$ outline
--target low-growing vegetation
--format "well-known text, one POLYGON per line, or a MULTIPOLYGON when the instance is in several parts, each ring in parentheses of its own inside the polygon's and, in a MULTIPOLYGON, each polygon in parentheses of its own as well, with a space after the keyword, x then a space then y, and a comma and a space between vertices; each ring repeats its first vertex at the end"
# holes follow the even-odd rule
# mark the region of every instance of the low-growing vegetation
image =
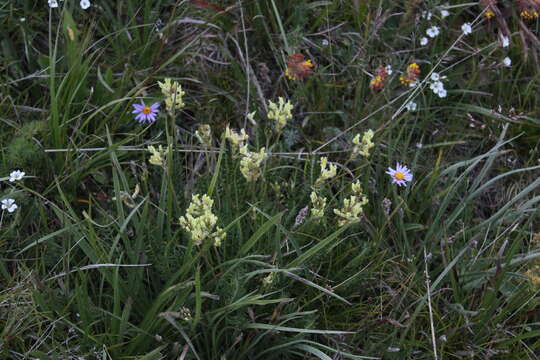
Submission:
POLYGON ((539 0, 422 1, 146 0, 9 0, 0 4, 1 213, 0 218, 0 358, 14 359, 538 359, 540 351, 540 214, 539 19, 539 0))

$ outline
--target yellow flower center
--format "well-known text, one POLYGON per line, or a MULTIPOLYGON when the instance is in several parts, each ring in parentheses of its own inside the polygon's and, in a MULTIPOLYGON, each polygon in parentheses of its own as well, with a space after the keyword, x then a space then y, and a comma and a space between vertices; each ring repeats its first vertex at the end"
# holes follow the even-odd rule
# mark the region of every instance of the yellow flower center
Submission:
POLYGON ((145 106, 142 110, 142 113, 147 115, 147 114, 151 113, 151 108, 149 106, 145 106))
POLYGON ((394 175, 395 179, 400 180, 404 180, 405 178, 405 174, 401 172, 396 172, 394 175))

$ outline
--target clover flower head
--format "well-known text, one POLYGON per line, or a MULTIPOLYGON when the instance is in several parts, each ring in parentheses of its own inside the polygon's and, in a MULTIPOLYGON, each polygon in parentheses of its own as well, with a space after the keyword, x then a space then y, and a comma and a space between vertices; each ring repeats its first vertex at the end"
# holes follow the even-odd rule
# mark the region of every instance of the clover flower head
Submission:
POLYGON ((18 181, 21 180, 25 176, 25 172, 23 172, 19 170, 14 170, 16 171, 11 172, 9 176, 9 181, 12 182, 18 181))
POLYGON ((316 185, 322 184, 322 183, 335 177, 337 173, 337 169, 336 165, 330 164, 328 164, 328 158, 326 157, 321 157, 320 161, 320 165, 321 171, 319 178, 316 181, 316 185))
POLYGON ((472 27, 470 23, 466 22, 461 27, 461 29, 464 35, 467 35, 472 33, 472 27))
POLYGON ((312 191, 310 195, 310 199, 312 205, 310 213, 313 218, 320 218, 324 217, 324 214, 327 203, 327 199, 324 197, 319 195, 314 191, 312 191))
POLYGON ((426 30, 426 34, 431 38, 433 38, 437 37, 440 33, 440 28, 437 26, 432 26, 426 30))
POLYGON ((261 148, 259 152, 254 152, 248 151, 247 144, 240 148, 240 153, 242 157, 240 161, 240 170, 242 174, 248 182, 252 182, 257 180, 262 174, 262 163, 266 160, 268 156, 265 151, 265 147, 261 148))
POLYGON ((314 72, 313 69, 314 65, 310 59, 306 60, 304 55, 300 53, 297 53, 289 56, 287 63, 287 68, 285 72, 286 77, 292 80, 294 80, 308 77, 314 72))
POLYGON ((180 110, 185 107, 185 103, 183 101, 183 97, 185 93, 182 89, 181 85, 176 81, 173 81, 169 78, 165 78, 164 82, 157 82, 163 94, 166 97, 165 102, 167 111, 171 112, 175 109, 180 110))
POLYGON ((2 210, 6 210, 10 213, 12 213, 19 207, 15 204, 15 200, 11 198, 6 198, 8 199, 3 199, 1 202, 1 208, 2 210))
POLYGON ((134 109, 131 113, 136 114, 135 120, 136 120, 140 123, 144 123, 146 122, 150 124, 155 122, 159 111, 159 103, 155 103, 148 107, 141 99, 141 104, 133 104, 134 109))
POLYGON ((148 146, 148 151, 152 154, 149 160, 150 164, 158 166, 163 166, 165 165, 166 157, 169 151, 169 148, 165 149, 160 145, 159 146, 157 150, 154 146, 148 146))
POLYGON ((277 104, 271 101, 269 101, 267 117, 275 121, 275 127, 278 132, 282 130, 286 125, 288 120, 292 119, 292 111, 294 107, 289 101, 285 102, 285 99, 279 96, 277 104))
POLYGON ((400 76, 400 80, 401 84, 406 85, 412 87, 416 86, 418 82, 419 76, 421 72, 420 68, 417 63, 412 63, 408 65, 406 70, 404 74, 400 76))
POLYGON ((88 9, 91 5, 90 1, 88 0, 81 0, 80 3, 80 7, 84 10, 88 9))
POLYGON ((390 175, 392 178, 393 183, 397 184, 400 186, 406 186, 408 182, 411 182, 413 178, 412 172, 408 168, 407 166, 400 165, 398 162, 396 165, 396 169, 388 168, 388 171, 386 171, 386 174, 390 175))
POLYGON ((191 202, 186 212, 186 215, 179 218, 180 225, 185 231, 189 233, 195 246, 201 245, 206 240, 212 240, 214 246, 220 246, 222 241, 226 235, 222 228, 216 226, 218 219, 216 215, 212 213, 212 207, 214 202, 208 195, 204 194, 202 197, 198 194, 193 194, 191 202))

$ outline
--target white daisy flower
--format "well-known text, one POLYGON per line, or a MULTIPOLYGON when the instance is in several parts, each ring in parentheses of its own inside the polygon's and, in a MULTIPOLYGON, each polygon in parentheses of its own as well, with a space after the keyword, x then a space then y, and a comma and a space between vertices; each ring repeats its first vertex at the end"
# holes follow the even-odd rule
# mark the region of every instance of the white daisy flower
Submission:
POLYGON ((14 212, 18 207, 15 203, 15 200, 11 198, 7 198, 9 199, 3 199, 1 202, 1 208, 2 210, 6 210, 10 213, 14 212))
POLYGON ((505 57, 503 60, 503 64, 507 67, 511 67, 512 63, 512 61, 509 57, 505 57))
POLYGON ((426 33, 429 37, 434 38, 438 36, 440 32, 440 28, 437 26, 432 26, 426 30, 426 33))
POLYGON ((25 176, 25 172, 19 171, 21 170, 16 170, 12 172, 11 172, 9 176, 9 180, 10 182, 14 182, 20 180, 25 176))
POLYGON ((467 35, 472 33, 472 28, 471 24, 467 22, 468 23, 464 23, 461 27, 462 32, 463 30, 464 35, 467 35))
POLYGON ((416 111, 417 107, 417 105, 414 101, 410 101, 405 105, 407 106, 405 106, 408 111, 412 112, 416 111))
POLYGON ((420 45, 423 46, 427 45, 428 43, 428 38, 426 37, 422 37, 420 40, 420 45))

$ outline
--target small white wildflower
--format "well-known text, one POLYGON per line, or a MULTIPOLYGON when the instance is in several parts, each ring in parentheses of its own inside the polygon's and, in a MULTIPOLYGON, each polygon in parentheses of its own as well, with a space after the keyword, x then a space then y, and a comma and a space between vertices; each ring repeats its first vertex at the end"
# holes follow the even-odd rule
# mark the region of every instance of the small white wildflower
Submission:
POLYGON ((25 172, 19 171, 21 170, 16 170, 12 172, 11 172, 9 176, 9 181, 12 182, 20 180, 25 176, 25 172))
POLYGON ((464 23, 461 27, 461 31, 462 30, 464 35, 467 35, 472 33, 472 28, 471 24, 467 22, 468 23, 464 23))
POLYGON ((409 101, 406 105, 406 109, 411 112, 412 112, 416 111, 417 107, 417 106, 416 102, 412 101, 409 101))
POLYGON ((393 70, 391 65, 387 65, 385 68, 385 70, 387 74, 387 75, 391 75, 393 72, 393 70))
POLYGON ((422 18, 423 18, 429 21, 429 19, 430 21, 433 15, 430 11, 423 11, 422 14, 422 18))
POLYGON ((508 47, 509 45, 509 38, 507 36, 501 35, 500 38, 501 42, 501 46, 504 48, 508 47))
POLYGON ((416 146, 419 150, 420 149, 423 147, 423 144, 421 143, 417 143, 416 146))
POLYGON ((23 16, 21 19, 20 17, 20 22, 25 22, 26 20, 25 16, 24 18, 23 16))
POLYGON ((426 37, 422 37, 420 40, 420 45, 423 46, 427 45, 428 43, 428 38, 426 37))
POLYGON ((437 26, 432 26, 426 30, 426 34, 431 38, 433 38, 437 37, 440 33, 440 28, 437 26))
POLYGON ((505 57, 503 60, 503 64, 507 67, 511 67, 512 63, 512 61, 509 57, 505 57))
POLYGON ((417 86, 418 85, 418 81, 414 81, 410 83, 409 86, 411 88, 413 88, 417 86))
POLYGON ((1 202, 2 205, 1 206, 2 210, 6 210, 10 213, 14 212, 18 207, 15 203, 15 200, 11 198, 7 198, 9 199, 3 199, 1 202))
POLYGON ((57 0, 48 0, 49 7, 52 8, 57 8, 59 6, 57 0))
POLYGON ((445 89, 443 89, 441 90, 436 94, 441 98, 445 98, 447 95, 447 91, 445 89))
POLYGON ((436 82, 440 80, 440 76, 439 73, 435 72, 433 72, 430 77, 431 80, 436 82))
POLYGON ((80 7, 84 10, 88 9, 89 8, 91 4, 89 0, 81 0, 80 3, 80 7))
POLYGON ((329 45, 329 41, 327 39, 323 39, 322 41, 322 45, 324 46, 328 46, 329 45))
POLYGON ((435 81, 430 84, 430 89, 436 94, 437 94, 441 91, 444 90, 444 84, 440 81, 435 81))
POLYGON ((441 16, 443 19, 449 16, 450 14, 451 13, 447 10, 445 9, 443 9, 441 10, 440 11, 441 16))

